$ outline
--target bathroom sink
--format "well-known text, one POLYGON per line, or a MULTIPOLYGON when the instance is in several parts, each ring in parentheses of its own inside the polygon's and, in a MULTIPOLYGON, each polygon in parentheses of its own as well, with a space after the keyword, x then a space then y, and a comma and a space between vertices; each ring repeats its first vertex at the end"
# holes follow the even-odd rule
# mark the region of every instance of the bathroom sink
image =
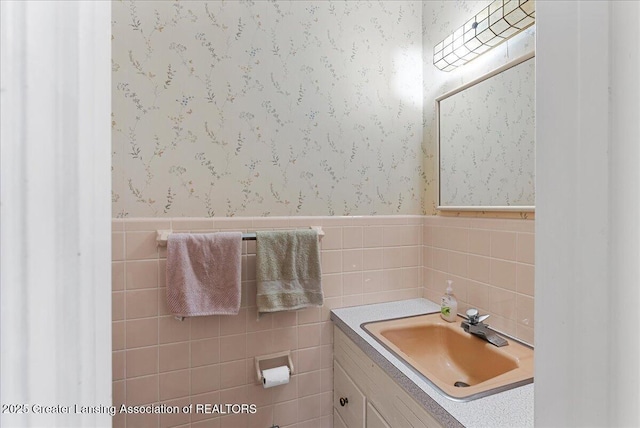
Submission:
POLYGON ((441 319, 439 313, 364 323, 361 327, 388 350, 409 365, 411 369, 441 391, 446 396, 457 401, 468 401, 514 388, 533 382, 533 349, 510 338, 508 346, 497 347, 464 331, 460 324, 464 319, 458 316, 458 322, 449 323, 441 319))

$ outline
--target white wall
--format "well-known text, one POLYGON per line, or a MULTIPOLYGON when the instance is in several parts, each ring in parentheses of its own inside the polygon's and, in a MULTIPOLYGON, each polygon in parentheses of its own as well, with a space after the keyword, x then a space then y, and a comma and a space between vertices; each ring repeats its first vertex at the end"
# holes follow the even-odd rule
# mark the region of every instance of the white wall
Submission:
POLYGON ((640 277, 638 267, 640 235, 638 229, 640 195, 637 168, 639 159, 638 138, 640 110, 638 102, 639 49, 640 35, 635 24, 640 16, 640 5, 635 2, 537 2, 537 46, 536 129, 537 159, 535 329, 536 357, 535 420, 537 426, 640 426, 638 385, 639 381, 638 284, 640 277))
POLYGON ((107 414, 45 414, 30 406, 111 405, 110 206, 110 4, 106 2, 3 2, 1 6, 1 229, 1 379, 2 404, 27 404, 19 413, 3 413, 0 420, 3 426, 111 426, 111 417, 107 414))
POLYGON ((612 386, 610 398, 610 426, 640 426, 640 329, 640 227, 640 84, 638 80, 640 73, 640 3, 616 1, 610 5, 610 91, 609 130, 610 192, 609 196, 611 245, 610 258, 610 328, 611 334, 610 353, 611 357, 610 372, 612 386))

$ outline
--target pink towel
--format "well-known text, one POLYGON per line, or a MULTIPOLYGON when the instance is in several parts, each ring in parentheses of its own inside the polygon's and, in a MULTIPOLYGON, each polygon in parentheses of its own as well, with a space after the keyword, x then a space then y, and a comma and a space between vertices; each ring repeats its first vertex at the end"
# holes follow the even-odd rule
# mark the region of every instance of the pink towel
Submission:
POLYGON ((241 297, 241 262, 242 232, 221 232, 219 233, 199 234, 173 233, 169 235, 167 245, 167 260, 166 271, 168 307, 172 314, 181 317, 215 315, 236 315, 239 311, 241 297))

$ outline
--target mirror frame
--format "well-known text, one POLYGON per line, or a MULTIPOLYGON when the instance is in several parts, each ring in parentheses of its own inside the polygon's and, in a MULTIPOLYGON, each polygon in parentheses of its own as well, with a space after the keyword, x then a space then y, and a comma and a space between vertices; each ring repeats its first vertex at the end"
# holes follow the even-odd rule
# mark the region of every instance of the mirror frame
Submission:
POLYGON ((441 191, 440 184, 441 180, 440 155, 440 101, 449 97, 479 83, 535 57, 535 51, 531 52, 505 64, 502 66, 472 81, 442 95, 435 99, 436 125, 436 149, 437 171, 436 177, 437 191, 437 204, 436 209, 442 211, 476 211, 489 212, 493 211, 498 212, 535 212, 535 205, 507 206, 455 206, 449 205, 443 206, 441 203, 441 191))

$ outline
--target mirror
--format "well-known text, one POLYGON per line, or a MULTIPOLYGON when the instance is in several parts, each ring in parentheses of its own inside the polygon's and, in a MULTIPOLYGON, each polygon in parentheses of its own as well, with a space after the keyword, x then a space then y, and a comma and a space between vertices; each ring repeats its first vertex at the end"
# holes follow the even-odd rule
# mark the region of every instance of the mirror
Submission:
POLYGON ((436 107, 438 131, 439 189, 438 209, 462 211, 534 211, 535 198, 535 57, 531 53, 436 99, 436 107))

